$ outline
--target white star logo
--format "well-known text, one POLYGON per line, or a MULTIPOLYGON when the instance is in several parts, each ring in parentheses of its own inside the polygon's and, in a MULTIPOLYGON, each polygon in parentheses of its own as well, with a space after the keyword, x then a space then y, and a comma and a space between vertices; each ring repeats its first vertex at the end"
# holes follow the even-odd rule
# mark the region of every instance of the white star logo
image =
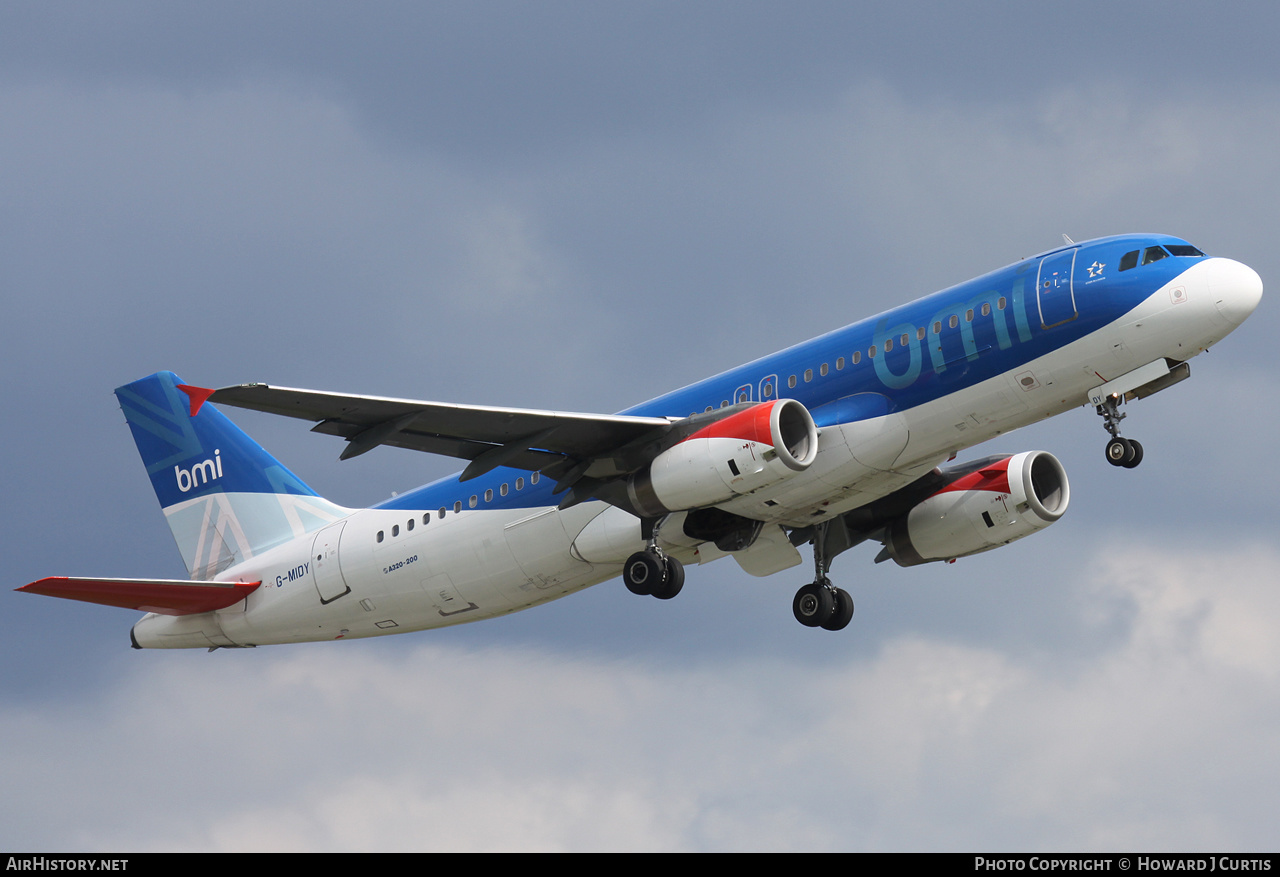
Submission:
POLYGON ((1087 268, 1090 279, 1100 276, 1106 265, 1095 260, 1095 262, 1087 268))

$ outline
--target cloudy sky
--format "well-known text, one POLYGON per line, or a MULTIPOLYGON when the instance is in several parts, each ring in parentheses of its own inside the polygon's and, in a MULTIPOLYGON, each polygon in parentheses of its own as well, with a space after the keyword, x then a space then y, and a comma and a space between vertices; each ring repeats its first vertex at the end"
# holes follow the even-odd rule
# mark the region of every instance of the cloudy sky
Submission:
MULTIPOLYGON (((1074 238, 1166 231, 1278 279, 1279 6, 1259 3, 929 3, 635 3, 6 3, 0 6, 0 391, 5 419, 2 579, 12 588, 48 574, 183 577, 181 565, 111 390, 160 368, 207 386, 256 381, 339 391, 497 405, 609 412, 1074 238)), ((134 613, 10 593, 0 614, 0 848, 70 850, 793 850, 1273 850, 1280 795, 1280 551, 1275 538, 1275 307, 1269 297, 1242 329, 1192 364, 1193 380, 1129 407, 1126 434, 1143 440, 1147 460, 1133 472, 1105 464, 1101 420, 1082 408, 972 452, 1051 450, 1072 477, 1072 509, 1050 531, 988 555, 910 570, 872 564, 873 546, 840 556, 832 575, 855 595, 859 614, 841 635, 800 628, 788 608, 803 571, 753 580, 728 561, 693 570, 673 603, 633 598, 617 581, 503 620, 382 640, 220 652, 135 652, 127 646, 134 613)), ((389 448, 338 465, 341 443, 295 422, 231 411, 234 418, 322 494, 361 507, 452 471, 452 462, 389 448)))

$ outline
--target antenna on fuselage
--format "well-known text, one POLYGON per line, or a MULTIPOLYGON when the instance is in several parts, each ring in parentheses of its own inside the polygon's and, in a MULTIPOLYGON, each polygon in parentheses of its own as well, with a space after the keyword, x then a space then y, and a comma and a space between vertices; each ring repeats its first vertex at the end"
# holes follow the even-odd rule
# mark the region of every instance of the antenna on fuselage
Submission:
POLYGON ((1072 240, 1067 234, 1063 233, 1062 236, 1066 244, 1071 245, 1075 245, 1075 241, 1072 240))

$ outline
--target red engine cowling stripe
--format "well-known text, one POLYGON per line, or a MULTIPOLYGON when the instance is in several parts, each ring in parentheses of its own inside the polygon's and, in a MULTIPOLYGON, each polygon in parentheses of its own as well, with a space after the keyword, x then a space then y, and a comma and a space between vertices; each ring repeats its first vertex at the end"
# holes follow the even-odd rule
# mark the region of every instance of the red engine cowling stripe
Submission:
POLYGON ((771 417, 774 406, 779 403, 776 401, 763 403, 714 423, 689 436, 685 441, 713 438, 730 438, 756 442, 772 447, 773 443, 771 427, 771 417))

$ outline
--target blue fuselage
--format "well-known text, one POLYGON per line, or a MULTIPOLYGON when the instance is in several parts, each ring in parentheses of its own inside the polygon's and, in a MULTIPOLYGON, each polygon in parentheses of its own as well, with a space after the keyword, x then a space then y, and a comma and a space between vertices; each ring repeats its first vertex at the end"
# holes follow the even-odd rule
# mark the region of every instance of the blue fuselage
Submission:
MULTIPOLYGON (((1205 255, 1165 256, 1121 271, 1124 255, 1165 247, 1194 250, 1180 239, 1161 235, 1122 235, 1070 245, 1035 256, 706 379, 625 410, 623 414, 681 417, 738 403, 766 401, 776 397, 797 399, 809 409, 819 427, 850 423, 910 410, 1017 369, 1120 319, 1205 255)), ((400 495, 376 507, 385 509, 532 508, 556 503, 548 480, 529 485, 527 472, 499 468, 483 477, 462 484, 455 475, 400 495), (521 490, 510 489, 519 479, 521 490)))

